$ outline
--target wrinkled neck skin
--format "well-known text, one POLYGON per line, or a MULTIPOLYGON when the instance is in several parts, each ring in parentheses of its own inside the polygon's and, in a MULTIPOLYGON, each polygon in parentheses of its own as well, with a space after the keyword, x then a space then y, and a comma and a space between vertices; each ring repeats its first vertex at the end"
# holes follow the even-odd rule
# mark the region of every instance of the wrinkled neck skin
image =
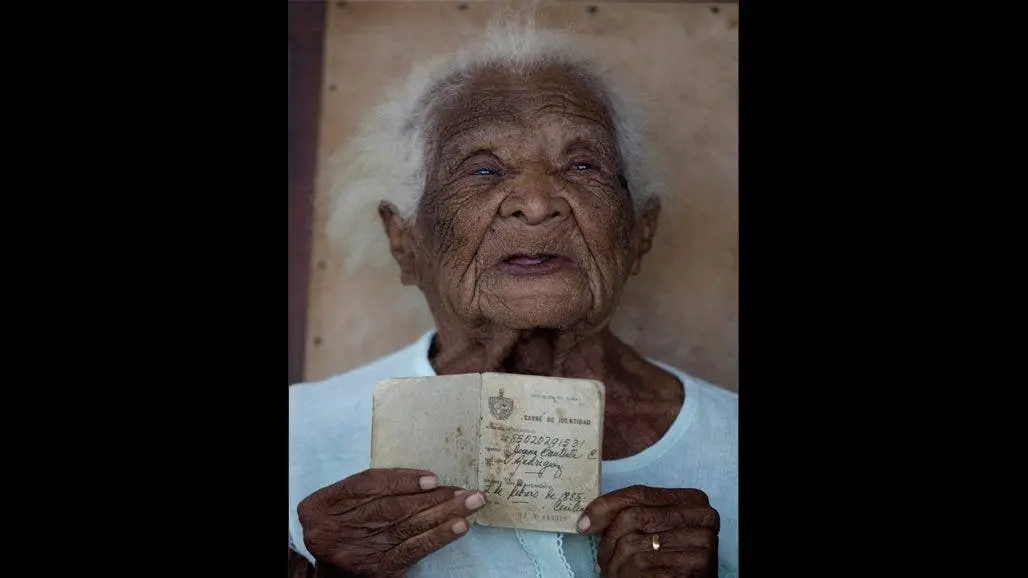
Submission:
POLYGON ((476 373, 491 372, 603 380, 609 372, 607 368, 611 360, 611 353, 622 343, 607 329, 592 334, 541 328, 529 330, 520 330, 491 326, 478 327, 474 332, 448 330, 444 325, 439 328, 433 350, 433 364, 438 374, 476 373))
POLYGON ((430 354, 432 364, 438 375, 493 372, 596 380, 605 384, 606 396, 603 448, 603 459, 619 459, 636 454, 656 443, 669 429, 684 402, 684 390, 677 378, 651 363, 614 335, 605 325, 599 332, 547 329, 520 330, 484 325, 469 332, 437 321, 437 335, 430 354))

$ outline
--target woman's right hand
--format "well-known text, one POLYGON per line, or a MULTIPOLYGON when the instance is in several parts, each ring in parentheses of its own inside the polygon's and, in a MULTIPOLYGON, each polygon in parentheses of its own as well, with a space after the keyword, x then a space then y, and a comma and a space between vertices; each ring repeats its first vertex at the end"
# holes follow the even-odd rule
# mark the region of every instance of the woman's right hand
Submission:
POLYGON ((449 486, 438 487, 438 477, 425 470, 394 468, 390 469, 369 469, 314 492, 299 504, 298 513, 305 544, 320 566, 330 564, 345 574, 378 577, 398 576, 426 556, 461 537, 468 529, 468 518, 485 503, 482 493, 449 486))

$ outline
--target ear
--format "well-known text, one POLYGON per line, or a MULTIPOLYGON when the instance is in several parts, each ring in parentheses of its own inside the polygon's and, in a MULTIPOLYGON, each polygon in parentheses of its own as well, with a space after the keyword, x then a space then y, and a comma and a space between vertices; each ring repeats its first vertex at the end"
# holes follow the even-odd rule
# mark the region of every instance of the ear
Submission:
POLYGON ((631 271, 633 275, 637 275, 640 271, 642 258, 649 252, 652 247, 652 241, 656 232, 661 208, 660 201, 655 197, 651 197, 646 202, 640 213, 637 217, 636 228, 638 237, 637 248, 631 271))
POLYGON ((379 214, 388 237, 392 254, 400 267, 401 273, 401 282, 405 285, 416 285, 416 279, 415 256, 413 250, 412 235, 409 224, 406 220, 401 217, 395 205, 386 201, 382 201, 379 206, 379 214))

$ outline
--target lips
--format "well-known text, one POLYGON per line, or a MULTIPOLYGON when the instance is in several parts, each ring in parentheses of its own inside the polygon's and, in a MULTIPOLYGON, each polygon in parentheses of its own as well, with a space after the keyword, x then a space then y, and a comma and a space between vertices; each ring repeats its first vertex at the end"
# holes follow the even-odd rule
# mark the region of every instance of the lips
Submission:
POLYGON ((548 255, 544 254, 530 255, 517 254, 506 257, 502 261, 503 263, 524 266, 530 266, 542 264, 548 260, 559 257, 555 255, 548 255))
POLYGON ((523 277, 547 275, 574 268, 574 262, 563 255, 548 253, 536 253, 517 253, 506 256, 497 263, 497 269, 505 274, 523 277))

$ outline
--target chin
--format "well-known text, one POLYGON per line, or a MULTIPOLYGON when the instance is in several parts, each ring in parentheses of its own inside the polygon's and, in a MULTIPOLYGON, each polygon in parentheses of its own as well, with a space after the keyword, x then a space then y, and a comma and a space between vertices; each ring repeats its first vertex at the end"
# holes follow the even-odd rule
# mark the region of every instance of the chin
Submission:
POLYGON ((574 325, 584 319, 589 314, 590 296, 587 280, 579 270, 569 269, 551 275, 535 276, 506 275, 490 272, 484 276, 482 287, 481 312, 488 319, 514 329, 553 328, 558 329, 574 325))
POLYGON ((562 329, 576 324, 585 318, 587 313, 587 303, 579 303, 574 300, 545 298, 541 296, 531 299, 507 300, 491 303, 483 307, 482 313, 487 318, 498 324, 512 329, 527 330, 543 328, 562 329))
POLYGON ((483 277, 480 304, 482 314, 487 318, 504 326, 516 329, 551 328, 560 329, 575 325, 588 317, 591 301, 591 294, 586 277, 579 270, 569 269, 543 275, 512 275, 491 271, 483 277))

